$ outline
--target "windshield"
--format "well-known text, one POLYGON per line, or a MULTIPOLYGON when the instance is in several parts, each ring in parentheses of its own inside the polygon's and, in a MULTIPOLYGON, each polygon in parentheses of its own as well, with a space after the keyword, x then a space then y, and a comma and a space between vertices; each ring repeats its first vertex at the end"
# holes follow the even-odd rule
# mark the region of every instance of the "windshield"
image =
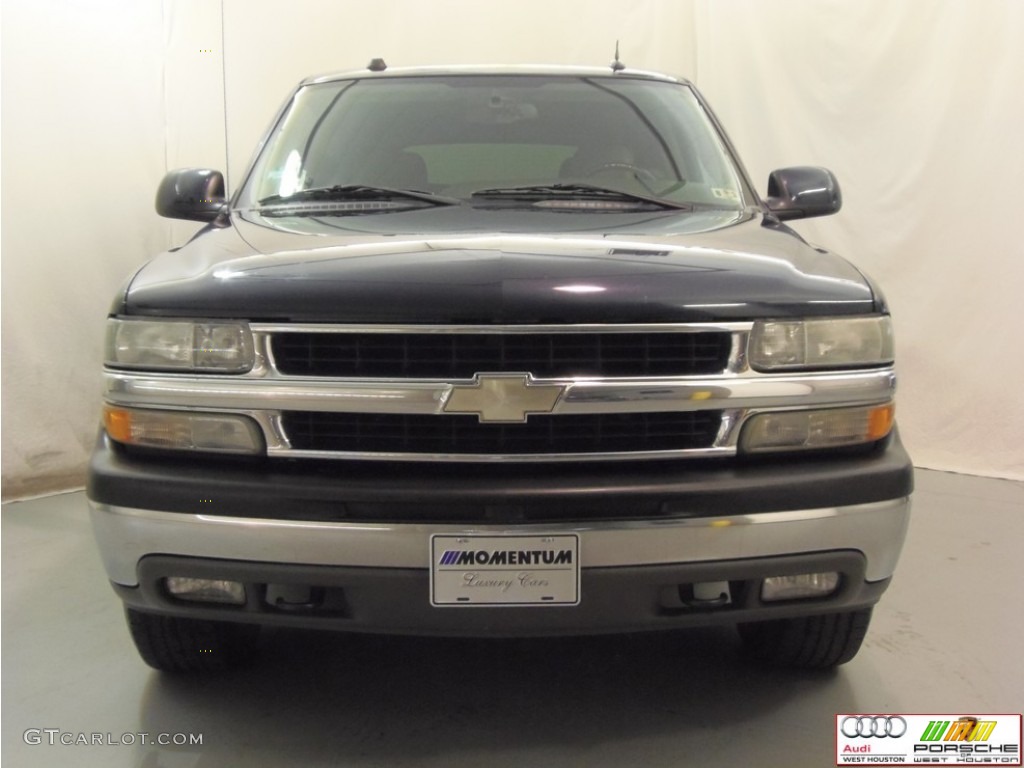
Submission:
POLYGON ((309 208, 311 190, 356 186, 423 192, 478 204, 529 205, 532 200, 593 197, 595 188, 618 191, 642 205, 643 199, 740 209, 744 186, 721 140, 691 89, 682 84, 616 77, 460 75, 395 77, 326 82, 301 87, 268 139, 239 197, 239 207, 251 208, 272 200, 279 207, 293 197, 309 208), (522 194, 509 194, 510 188, 529 188, 522 194))

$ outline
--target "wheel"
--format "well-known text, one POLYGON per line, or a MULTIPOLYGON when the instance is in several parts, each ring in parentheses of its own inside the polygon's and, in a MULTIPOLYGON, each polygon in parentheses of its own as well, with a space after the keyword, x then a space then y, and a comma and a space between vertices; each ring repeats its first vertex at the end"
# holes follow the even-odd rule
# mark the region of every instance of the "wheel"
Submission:
POLYGON ((850 661, 857 653, 867 632, 872 613, 872 608, 855 611, 740 624, 738 628, 747 650, 753 657, 776 666, 809 669, 827 669, 850 661))
POLYGON ((142 659, 153 668, 167 672, 192 672, 213 671, 244 663, 252 658, 260 626, 157 615, 126 609, 126 620, 133 640, 142 659))

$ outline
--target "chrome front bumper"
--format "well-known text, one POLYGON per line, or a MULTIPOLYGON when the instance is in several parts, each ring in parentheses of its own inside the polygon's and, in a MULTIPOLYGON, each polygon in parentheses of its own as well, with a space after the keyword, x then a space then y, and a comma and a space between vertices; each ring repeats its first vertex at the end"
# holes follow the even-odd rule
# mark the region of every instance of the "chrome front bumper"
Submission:
POLYGON ((835 551, 857 551, 866 559, 865 581, 872 582, 888 579, 894 571, 909 523, 910 498, 879 502, 839 507, 650 521, 616 521, 587 524, 492 526, 302 522, 153 511, 91 502, 91 518, 107 574, 114 584, 129 587, 139 584, 138 565, 145 556, 156 555, 262 563, 385 569, 429 569, 431 534, 528 534, 577 533, 580 538, 580 559, 583 570, 592 569, 705 563, 835 551))

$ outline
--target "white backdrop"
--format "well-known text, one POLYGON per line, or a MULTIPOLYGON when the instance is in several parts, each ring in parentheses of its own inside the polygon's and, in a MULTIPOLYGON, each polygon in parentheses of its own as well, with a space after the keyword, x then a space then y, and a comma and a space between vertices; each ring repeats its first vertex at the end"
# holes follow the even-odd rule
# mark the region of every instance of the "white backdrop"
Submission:
POLYGON ((160 5, 147 2, 24 0, 3 3, 0 19, 2 126, 2 232, 2 467, 4 496, 82 484, 84 462, 96 434, 102 320, 115 291, 145 254, 167 247, 167 228, 154 219, 152 202, 157 182, 164 170, 166 117, 160 85, 164 68, 160 5))
POLYGON ((697 3, 697 81, 725 123, 761 191, 772 168, 790 164, 828 165, 838 176, 844 192, 844 209, 836 216, 794 224, 795 230, 846 255, 881 283, 892 306, 896 328, 900 382, 897 410, 902 435, 917 466, 1024 479, 1024 365, 1015 336, 1024 319, 1024 242, 1018 220, 1024 165, 1024 2, 1013 0, 856 0, 709 2, 697 3))
POLYGON ((151 204, 163 171, 190 164, 225 169, 233 187, 268 119, 295 82, 309 73, 360 67, 380 55, 393 66, 432 63, 608 63, 618 38, 626 64, 691 76, 711 99, 762 192, 768 170, 790 164, 821 164, 836 170, 844 189, 845 208, 837 217, 796 224, 802 233, 847 255, 883 283, 896 316, 901 370, 900 424, 918 466, 1024 479, 1024 453, 1015 434, 1024 421, 1020 387, 1024 370, 1013 335, 1022 318, 1018 293, 1024 285, 1024 255, 1011 206, 1024 171, 1024 86, 1024 4, 1015 0, 858 0, 654 0, 626 3, 603 0, 378 0, 374 3, 298 0, 5 0, 0 17, 2 65, 3 495, 77 485, 96 430, 102 318, 117 287, 149 255, 188 236, 196 227, 157 218, 151 204))

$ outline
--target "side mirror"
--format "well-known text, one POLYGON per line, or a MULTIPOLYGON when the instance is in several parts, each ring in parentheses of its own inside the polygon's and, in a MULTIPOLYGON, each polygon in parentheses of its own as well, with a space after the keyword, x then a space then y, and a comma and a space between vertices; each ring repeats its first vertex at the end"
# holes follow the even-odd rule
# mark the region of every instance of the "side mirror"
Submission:
POLYGON ((768 208, 780 220, 788 220, 828 215, 838 212, 842 205, 842 196, 838 182, 833 174, 827 169, 815 167, 791 167, 773 171, 769 176, 767 204, 768 208))
POLYGON ((218 171, 206 169, 191 168, 174 170, 166 174, 158 188, 155 204, 157 213, 163 217, 207 222, 212 221, 219 215, 226 204, 224 179, 223 174, 218 171))

